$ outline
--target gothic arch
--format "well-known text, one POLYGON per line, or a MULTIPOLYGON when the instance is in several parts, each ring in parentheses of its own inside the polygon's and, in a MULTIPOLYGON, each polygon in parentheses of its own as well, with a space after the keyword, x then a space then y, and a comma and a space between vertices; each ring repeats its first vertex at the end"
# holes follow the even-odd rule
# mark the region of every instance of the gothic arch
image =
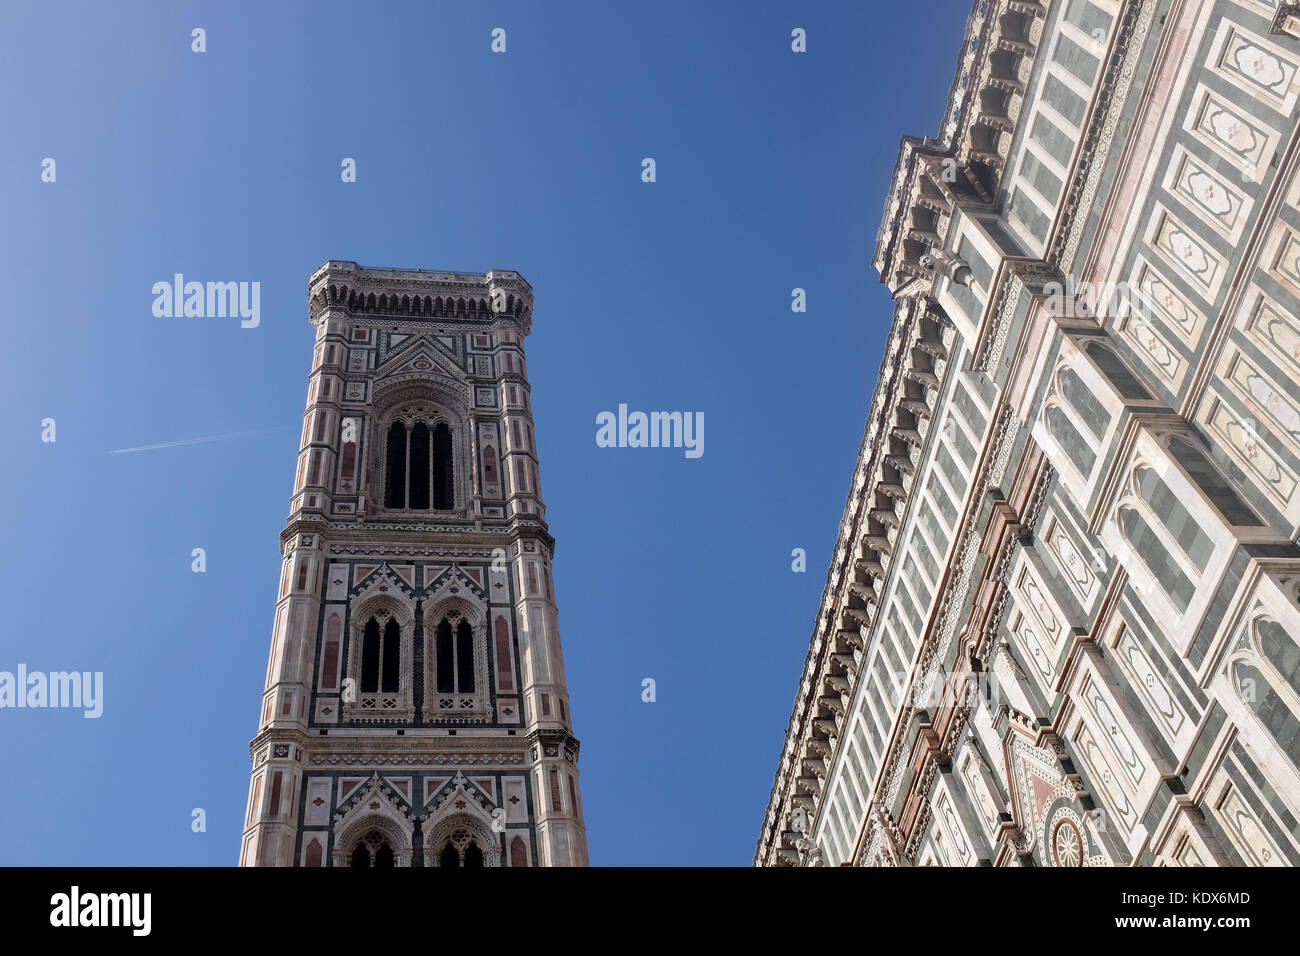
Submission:
POLYGON ((377 438, 369 442, 366 482, 369 500, 377 507, 385 509, 389 466, 387 437, 394 422, 401 422, 408 431, 418 422, 424 422, 431 433, 439 426, 445 424, 450 434, 451 454, 451 509, 438 509, 465 516, 469 513, 472 501, 472 442, 468 387, 444 375, 423 373, 417 379, 398 375, 376 383, 373 403, 368 415, 367 433, 377 438))
POLYGON ((491 717, 489 651, 489 622, 485 609, 475 601, 456 595, 444 595, 426 606, 424 617, 424 719, 458 722, 481 722, 491 717), (457 624, 461 619, 469 623, 472 642, 474 686, 471 693, 439 691, 437 681, 439 657, 439 627, 444 620, 450 621, 453 640, 457 624))
POLYGON ((355 694, 355 699, 344 703, 344 719, 350 721, 377 722, 408 721, 414 716, 413 701, 413 653, 415 633, 414 605, 400 591, 372 592, 353 603, 348 623, 348 643, 346 673, 355 694), (362 649, 366 626, 372 618, 376 619, 382 633, 388 620, 395 620, 399 629, 400 645, 398 658, 399 676, 397 692, 362 692, 362 649))
POLYGON ((430 828, 424 847, 425 866, 441 866, 440 857, 449 843, 463 852, 463 845, 467 840, 477 843, 483 855, 484 868, 496 868, 501 866, 501 856, 498 837, 492 830, 490 822, 480 813, 458 811, 444 817, 430 828))
POLYGON ((391 845, 397 867, 409 867, 411 863, 412 830, 405 825, 404 821, 399 821, 384 812, 386 808, 381 804, 381 809, 357 817, 337 833, 332 858, 333 866, 346 867, 351 865, 352 854, 367 835, 374 831, 379 832, 391 845))
MULTIPOLYGON (((1244 623, 1241 634, 1223 666, 1223 671, 1256 733, 1252 734, 1267 746, 1286 757, 1281 766, 1295 766, 1297 740, 1293 730, 1300 715, 1300 666, 1296 666, 1300 650, 1293 628, 1288 628, 1281 615, 1258 605, 1244 623), (1291 736, 1284 738, 1280 731, 1291 731, 1291 736)), ((1278 792, 1285 792, 1290 788, 1282 786, 1278 792)))

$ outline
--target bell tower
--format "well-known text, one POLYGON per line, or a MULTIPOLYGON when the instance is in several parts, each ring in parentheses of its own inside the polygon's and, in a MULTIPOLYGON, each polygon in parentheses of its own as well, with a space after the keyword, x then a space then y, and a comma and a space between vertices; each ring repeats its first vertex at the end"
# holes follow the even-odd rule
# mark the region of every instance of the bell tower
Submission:
POLYGON ((309 280, 309 310, 316 337, 290 515, 281 537, 282 567, 258 732, 250 744, 252 768, 240 866, 560 866, 588 864, 577 768, 578 743, 572 732, 551 571, 554 543, 545 521, 524 351, 532 316, 532 288, 517 272, 496 270, 481 274, 366 268, 352 262, 328 261, 309 280))

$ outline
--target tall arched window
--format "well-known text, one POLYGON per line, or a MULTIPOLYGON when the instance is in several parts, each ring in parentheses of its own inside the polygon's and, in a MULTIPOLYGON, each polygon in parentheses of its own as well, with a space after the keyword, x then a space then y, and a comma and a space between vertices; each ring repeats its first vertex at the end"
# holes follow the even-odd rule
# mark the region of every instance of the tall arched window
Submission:
POLYGON ((452 510, 455 506, 454 458, 452 433, 448 423, 417 420, 410 422, 394 421, 388 428, 385 485, 385 503, 386 507, 416 510, 452 510))
POLYGON ((412 426, 410 443, 409 494, 409 507, 413 509, 427 509, 429 505, 429 486, 430 482, 429 463, 430 448, 428 427, 425 422, 417 422, 412 426))
POLYGON ((360 688, 362 693, 396 693, 399 688, 400 660, 400 627, 395 619, 390 618, 382 629, 375 618, 371 618, 366 625, 363 639, 360 688))
POLYGON ((441 693, 474 694, 475 680, 473 630, 468 620, 462 617, 454 629, 448 619, 441 620, 437 629, 436 653, 437 691, 441 693))
POLYGON ((450 693, 454 691, 454 649, 451 624, 445 619, 438 624, 436 649, 437 679, 436 687, 439 693, 450 693))
POLYGON ((453 460, 451 431, 446 423, 440 423, 433 429, 433 507, 437 510, 449 510, 454 508, 453 460))
POLYGON ((1196 521, 1179 498, 1169 487, 1154 469, 1142 466, 1135 470, 1136 486, 1139 494, 1193 564, 1197 572, 1204 572, 1213 553, 1213 542, 1196 521))
POLYGON ((1300 719, 1296 716, 1300 707, 1300 648, 1295 637, 1278 621, 1265 617, 1257 620, 1252 627, 1257 661, 1247 659, 1238 661, 1233 668, 1233 678, 1238 696, 1247 704, 1263 726, 1293 763, 1300 766, 1300 719))
POLYGON ((467 620, 462 619, 457 626, 456 655, 457 669, 457 692, 462 693, 473 693, 475 689, 474 684, 474 662, 472 628, 467 620))
POLYGON ((1086 479, 1091 473, 1096 461, 1096 455, 1089 446, 1078 429, 1060 405, 1048 406, 1045 414, 1048 431, 1057 442, 1081 474, 1086 479))
POLYGON ((1140 560, 1144 563, 1181 614, 1187 610, 1195 589, 1192 581, 1172 558, 1159 537, 1151 528, 1141 513, 1130 507, 1120 509, 1119 522, 1122 533, 1140 560))
POLYGON ((1279 695, 1266 676, 1257 668, 1243 661, 1238 663, 1234 669, 1234 676, 1238 692, 1293 764, 1300 765, 1300 722, 1285 700, 1279 695))
POLYGON ((385 501, 387 507, 401 508, 405 507, 406 497, 406 472, 407 432, 405 424, 396 420, 389 428, 387 442, 386 492, 385 501))
POLYGON ((1052 388, 1047 398, 1043 415, 1046 430, 1086 483, 1090 479, 1102 447, 1102 439, 1110 426, 1111 414, 1076 368, 1064 364, 1058 366, 1052 388))
POLYGON ((1300 697, 1300 646, 1292 635, 1288 634, 1285 628, 1275 620, 1261 619, 1256 626, 1256 632, 1261 652, 1266 660, 1273 666, 1281 679, 1300 697))
POLYGON ((362 692, 374 692, 379 690, 379 669, 381 646, 380 628, 378 622, 372 618, 365 626, 362 650, 361 680, 360 684, 362 692))

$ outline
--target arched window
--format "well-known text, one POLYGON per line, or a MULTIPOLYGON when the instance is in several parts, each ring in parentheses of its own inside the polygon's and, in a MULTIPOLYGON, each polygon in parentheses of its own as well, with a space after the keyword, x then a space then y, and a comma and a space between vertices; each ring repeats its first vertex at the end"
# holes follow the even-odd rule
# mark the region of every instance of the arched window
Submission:
POLYGON ((1060 378, 1061 394, 1077 413, 1079 417, 1095 438, 1100 439, 1104 433, 1110 417, 1104 407, 1082 380, 1073 368, 1067 368, 1062 371, 1060 378))
POLYGON ((478 839, 468 828, 458 827, 448 837, 442 849, 438 854, 439 866, 446 867, 481 868, 485 866, 484 848, 479 844, 478 839))
POLYGON ((1086 479, 1091 473, 1096 461, 1096 455, 1060 405, 1053 405, 1048 407, 1045 414, 1048 432, 1057 442, 1081 474, 1086 479))
POLYGON ((387 466, 386 470, 387 484, 385 501, 387 507, 401 508, 405 507, 406 497, 405 483, 406 475, 406 460, 407 436, 405 424, 397 420, 389 427, 387 445, 387 466))
POLYGON ((423 422, 417 422, 412 426, 410 446, 409 493, 409 507, 413 509, 429 509, 429 461, 430 447, 428 426, 423 422))
POLYGON ((449 619, 445 618, 438 625, 435 651, 437 679, 436 688, 439 693, 473 694, 475 690, 475 679, 473 629, 469 621, 462 617, 454 629, 449 619))
POLYGON ((457 691, 461 693, 474 693, 474 662, 472 630, 468 620, 462 619, 457 626, 456 655, 457 661, 457 691))
POLYGON ((379 668, 381 645, 380 630, 377 620, 372 619, 366 623, 363 640, 360 689, 364 692, 375 692, 379 690, 379 668))
POLYGON ((436 652, 437 662, 437 689, 439 693, 450 693, 454 691, 454 655, 451 624, 445 619, 438 625, 437 634, 436 652))
POLYGON ((350 863, 352 867, 382 867, 391 868, 395 866, 395 857, 393 849, 386 837, 377 830, 373 830, 357 843, 350 856, 350 863))
POLYGON ((1213 553, 1213 542, 1192 516, 1184 504, 1153 468, 1142 466, 1135 470, 1136 485, 1139 495, 1151 509, 1193 564, 1198 572, 1204 572, 1213 553))
POLYGON ((433 429, 433 507, 437 510, 449 510, 454 508, 454 494, 452 442, 450 429, 446 423, 440 423, 433 429))
POLYGON ((389 618, 382 631, 377 620, 372 617, 366 624, 363 638, 360 689, 364 693, 396 693, 399 688, 400 660, 400 627, 395 619, 389 618))
POLYGON ((1261 723, 1278 744, 1294 765, 1300 765, 1300 722, 1285 700, 1279 695, 1266 676, 1257 668, 1243 661, 1234 667, 1234 677, 1238 694, 1249 706, 1261 723))
POLYGON ((400 658, 400 646, 401 638, 399 625, 395 619, 390 618, 384 627, 383 654, 382 691, 387 693, 396 692, 399 688, 400 658))
POLYGON ((1057 367, 1051 393, 1047 397, 1043 418, 1047 433, 1053 439, 1085 482, 1090 479, 1102 447, 1102 440, 1110 425, 1111 415, 1104 405, 1076 368, 1063 364, 1057 367))
POLYGON ((1280 677, 1296 694, 1300 697, 1300 647, 1293 636, 1289 635, 1281 624, 1271 619, 1261 619, 1255 627, 1261 653, 1274 668, 1280 677))
POLYGON ((1119 524, 1123 534, 1138 557, 1147 567, 1174 604, 1180 615, 1187 610, 1194 592, 1194 584, 1172 558, 1159 537, 1151 528, 1143 516, 1133 508, 1125 507, 1120 510, 1119 524))
POLYGON ((452 431, 447 423, 417 420, 408 424, 402 421, 393 421, 388 430, 385 481, 385 507, 417 510, 451 510, 455 508, 454 461, 452 431))

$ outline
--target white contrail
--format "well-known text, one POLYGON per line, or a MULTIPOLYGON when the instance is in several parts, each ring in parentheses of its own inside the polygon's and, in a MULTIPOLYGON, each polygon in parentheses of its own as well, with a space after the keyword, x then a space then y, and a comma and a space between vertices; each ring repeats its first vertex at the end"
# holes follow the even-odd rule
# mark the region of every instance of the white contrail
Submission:
POLYGON ((270 432, 285 430, 296 426, 281 426, 274 428, 270 428, 220 435, 178 440, 115 450, 111 450, 109 454, 121 454, 219 441, 245 437, 270 432))

